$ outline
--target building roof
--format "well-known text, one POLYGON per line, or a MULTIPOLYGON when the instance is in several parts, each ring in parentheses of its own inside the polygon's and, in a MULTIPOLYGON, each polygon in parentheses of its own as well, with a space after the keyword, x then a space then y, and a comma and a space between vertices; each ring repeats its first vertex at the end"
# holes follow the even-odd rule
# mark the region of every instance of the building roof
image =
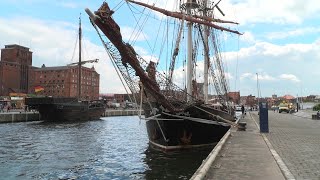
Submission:
MULTIPOLYGON (((34 69, 36 71, 42 71, 57 70, 66 70, 71 69, 78 68, 78 66, 60 66, 46 67, 43 65, 42 67, 34 69)), ((95 70, 94 68, 90 68, 82 66, 82 69, 87 69, 95 71, 95 70)))
POLYGON ((296 98, 295 97, 291 95, 284 95, 283 98, 287 100, 291 100, 296 98))
POLYGON ((37 69, 33 69, 36 71, 40 71, 55 70, 66 70, 71 68, 68 66, 55 66, 53 67, 42 67, 37 69))
POLYGON ((13 48, 11 49, 16 48, 21 48, 27 50, 29 50, 29 48, 19 45, 15 44, 11 44, 9 45, 5 45, 5 49, 13 48))

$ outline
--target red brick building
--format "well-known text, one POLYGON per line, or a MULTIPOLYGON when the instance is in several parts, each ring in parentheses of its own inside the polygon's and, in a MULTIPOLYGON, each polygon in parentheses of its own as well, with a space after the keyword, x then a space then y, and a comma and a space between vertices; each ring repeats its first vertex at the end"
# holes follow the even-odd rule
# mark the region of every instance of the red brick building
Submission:
POLYGON ((228 95, 229 100, 235 103, 235 104, 239 104, 240 102, 240 91, 238 92, 229 92, 228 95))
POLYGON ((253 106, 257 105, 257 101, 255 96, 252 96, 251 93, 248 97, 247 95, 246 104, 246 105, 250 107, 255 107, 253 106))
MULTIPOLYGON (((40 86, 44 88, 44 90, 36 94, 57 97, 77 97, 78 93, 78 66, 69 66, 47 67, 43 66, 40 68, 32 67, 32 53, 28 48, 15 44, 13 45, 5 45, 5 49, 1 49, 0 74, 0 96, 9 96, 9 93, 30 93, 35 94, 34 90, 35 86, 40 86)), ((91 100, 99 98, 99 88, 100 76, 92 66, 92 68, 82 67, 81 92, 81 99, 86 99, 91 100)))
POLYGON ((0 72, 0 96, 7 96, 11 93, 27 93, 30 88, 30 83, 29 85, 32 63, 32 53, 29 48, 14 44, 12 45, 5 45, 5 49, 1 49, 0 72))
MULTIPOLYGON (((57 97, 78 97, 78 66, 68 66, 46 67, 44 65, 40 68, 33 69, 33 82, 31 83, 33 87, 40 86, 44 88, 44 90, 37 93, 41 95, 57 97)), ((81 99, 93 100, 99 98, 99 86, 100 76, 92 66, 92 68, 82 67, 81 92, 81 99)))

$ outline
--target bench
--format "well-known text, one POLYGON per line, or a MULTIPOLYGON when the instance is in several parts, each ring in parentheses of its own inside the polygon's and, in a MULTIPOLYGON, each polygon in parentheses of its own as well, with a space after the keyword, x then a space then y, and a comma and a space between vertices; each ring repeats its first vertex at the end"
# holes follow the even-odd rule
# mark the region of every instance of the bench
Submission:
POLYGON ((315 120, 320 120, 320 117, 316 114, 312 114, 312 119, 315 120))

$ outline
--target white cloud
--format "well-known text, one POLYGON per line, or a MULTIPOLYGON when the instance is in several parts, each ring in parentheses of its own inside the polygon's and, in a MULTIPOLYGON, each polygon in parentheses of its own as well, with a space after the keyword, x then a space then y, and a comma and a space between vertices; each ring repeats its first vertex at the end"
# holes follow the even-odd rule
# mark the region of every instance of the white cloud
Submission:
POLYGON ((300 82, 300 81, 295 75, 291 74, 282 74, 278 77, 284 80, 288 80, 294 82, 300 82))
POLYGON ((266 35, 268 39, 284 39, 289 37, 293 37, 300 36, 308 34, 319 33, 320 31, 320 27, 304 27, 306 28, 302 28, 286 31, 273 32, 269 33, 266 35))
POLYGON ((244 34, 240 36, 240 40, 244 42, 251 43, 257 42, 256 41, 254 35, 250 32, 244 32, 244 34))
POLYGON ((261 72, 263 73, 244 73, 240 76, 240 80, 248 79, 252 80, 257 81, 257 79, 260 81, 273 81, 277 79, 275 78, 274 77, 270 75, 265 72, 261 72))
POLYGON ((59 2, 58 4, 63 7, 75 9, 76 8, 80 5, 74 2, 59 2))
MULTIPOLYGON (((238 71, 240 79, 239 83, 237 83, 237 88, 240 88, 244 94, 251 94, 256 85, 256 72, 259 76, 259 82, 261 82, 261 86, 265 95, 276 93, 296 94, 298 89, 300 89, 300 84, 304 83, 304 87, 308 87, 309 92, 314 92, 319 89, 314 81, 314 77, 320 76, 320 72, 317 70, 320 62, 320 40, 316 40, 312 43, 308 44, 293 44, 277 45, 265 42, 258 42, 251 46, 246 48, 242 48, 237 52, 228 52, 224 54, 228 62, 229 69, 235 69, 238 60, 238 71)), ((229 85, 233 86, 233 82, 229 85)))
POLYGON ((260 0, 225 0, 220 3, 220 8, 224 11, 226 15, 226 19, 233 19, 237 20, 242 24, 260 23, 291 24, 300 24, 304 19, 309 18, 313 18, 319 16, 320 4, 317 0, 310 0, 306 1, 302 0, 284 0, 280 1, 276 0, 270 0, 266 1, 260 0))
MULTIPOLYGON (((30 48, 33 53, 33 66, 40 67, 43 63, 47 66, 62 66, 77 61, 77 50, 72 62, 71 59, 74 50, 77 37, 77 29, 65 23, 49 21, 43 21, 36 19, 25 17, 19 17, 17 18, 0 18, 0 45, 2 48, 7 44, 19 44, 30 48)), ((100 75, 100 93, 125 93, 124 89, 103 47, 93 43, 85 37, 83 39, 83 59, 92 59, 96 58, 100 59, 99 63, 85 65, 88 67, 94 66, 96 70, 100 75)))

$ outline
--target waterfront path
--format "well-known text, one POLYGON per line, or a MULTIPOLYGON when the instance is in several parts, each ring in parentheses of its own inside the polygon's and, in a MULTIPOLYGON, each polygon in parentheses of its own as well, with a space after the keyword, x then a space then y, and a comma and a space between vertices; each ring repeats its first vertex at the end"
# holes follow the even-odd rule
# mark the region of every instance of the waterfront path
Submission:
POLYGON ((269 133, 265 133, 261 134, 258 127, 259 119, 257 112, 251 112, 241 120, 247 122, 247 131, 236 131, 236 129, 231 129, 231 134, 222 148, 215 160, 211 165, 204 179, 320 179, 320 120, 313 120, 309 117, 315 113, 307 109, 293 114, 281 113, 269 111, 269 133))
MULTIPOLYGON (((270 133, 266 135, 269 140, 295 178, 296 179, 320 179, 320 120, 312 120, 310 115, 316 113, 309 110, 304 110, 291 115, 289 114, 284 114, 274 113, 269 111, 269 123, 270 133)), ((256 114, 252 114, 253 118, 258 122, 258 115, 256 114)))
POLYGON ((267 145, 263 137, 260 133, 258 128, 250 114, 247 114, 241 121, 247 122, 247 127, 246 131, 238 131, 235 129, 231 129, 231 134, 208 171, 204 179, 221 179, 225 180, 229 179, 231 180, 238 179, 236 180, 244 179, 242 180, 255 179, 278 180, 285 179, 283 175, 267 145))

